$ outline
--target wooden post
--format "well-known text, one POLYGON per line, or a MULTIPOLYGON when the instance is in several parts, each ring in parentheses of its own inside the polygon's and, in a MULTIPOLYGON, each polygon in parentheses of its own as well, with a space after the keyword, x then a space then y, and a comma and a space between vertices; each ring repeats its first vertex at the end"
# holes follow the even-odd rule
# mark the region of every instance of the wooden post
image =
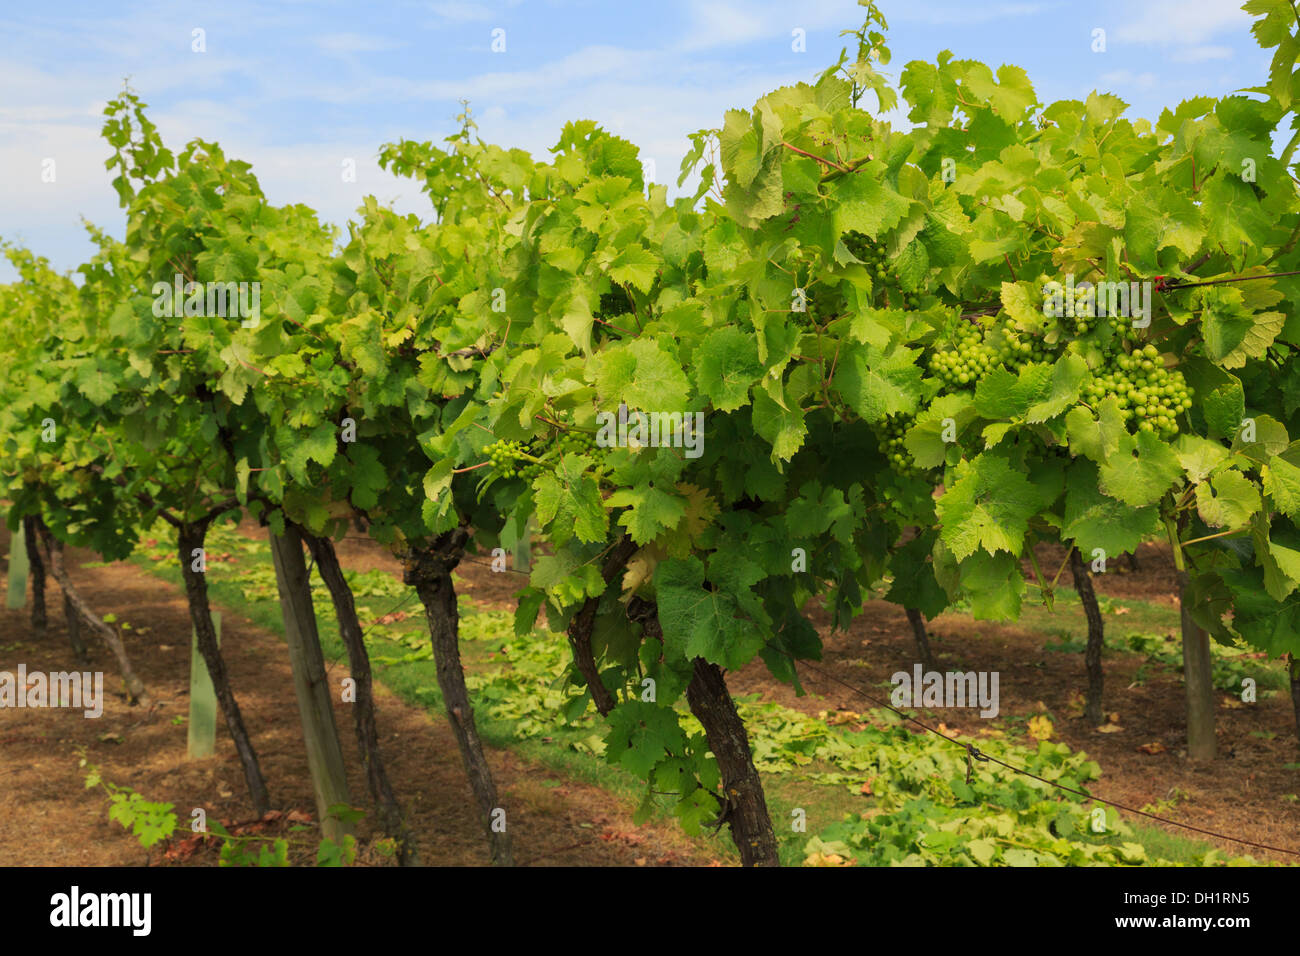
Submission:
MULTIPOLYGON (((197 631, 192 631, 189 716, 188 723, 187 754, 190 759, 198 759, 210 756, 214 753, 215 745, 217 702, 214 686, 204 660, 198 648, 197 631)), ((220 645, 221 623, 221 613, 213 612, 212 617, 218 645, 220 645)))
POLYGON ((25 536, 20 526, 20 531, 11 534, 7 586, 7 608, 12 609, 19 609, 25 606, 29 565, 26 547, 25 536))
POLYGON ((322 835, 338 844, 352 831, 351 825, 329 815, 329 807, 350 803, 341 746, 333 713, 300 535, 294 527, 287 526, 283 535, 271 535, 271 544, 287 641, 322 835))
POLYGON ((1177 576, 1180 591, 1181 623, 1185 684, 1187 707, 1188 758, 1192 760, 1209 761, 1215 759, 1217 750, 1211 656, 1208 633, 1197 625, 1191 616, 1188 597, 1188 573, 1179 569, 1177 576))

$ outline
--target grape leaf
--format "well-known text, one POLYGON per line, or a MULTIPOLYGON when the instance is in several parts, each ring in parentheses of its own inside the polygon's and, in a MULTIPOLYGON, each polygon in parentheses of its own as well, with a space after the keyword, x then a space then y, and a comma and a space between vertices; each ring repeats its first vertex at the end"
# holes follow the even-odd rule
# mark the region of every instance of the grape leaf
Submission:
POLYGON ((1181 475, 1182 470, 1175 453, 1152 432, 1139 431, 1135 437, 1128 436, 1121 440, 1119 451, 1100 466, 1100 487, 1104 493, 1134 507, 1141 507, 1156 503, 1181 475))

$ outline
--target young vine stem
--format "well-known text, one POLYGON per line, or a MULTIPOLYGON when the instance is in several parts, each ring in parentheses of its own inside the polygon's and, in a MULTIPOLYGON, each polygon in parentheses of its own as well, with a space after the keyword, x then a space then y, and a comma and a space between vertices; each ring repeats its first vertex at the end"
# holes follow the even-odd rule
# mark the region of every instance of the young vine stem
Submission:
POLYGON ((1211 540, 1245 533, 1249 531, 1250 527, 1243 527, 1183 541, 1181 543, 1183 547, 1211 540))

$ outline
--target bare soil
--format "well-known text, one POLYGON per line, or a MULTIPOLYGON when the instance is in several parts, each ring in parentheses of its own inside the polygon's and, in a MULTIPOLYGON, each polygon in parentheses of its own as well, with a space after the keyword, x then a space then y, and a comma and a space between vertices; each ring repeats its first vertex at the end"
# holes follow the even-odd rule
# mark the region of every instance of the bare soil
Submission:
MULTIPOLYGON (((128 563, 86 569, 96 556, 70 549, 68 569, 92 606, 132 624, 125 641, 134 666, 156 702, 153 711, 127 705, 108 649, 91 644, 92 668, 105 671, 103 716, 92 720, 71 709, 0 709, 0 865, 212 865, 218 860, 215 846, 195 847, 187 828, 195 807, 226 825, 245 824, 243 831, 285 835, 292 823, 315 814, 286 646, 275 635, 253 626, 233 609, 223 607, 223 650, 240 707, 280 816, 272 822, 255 822, 234 747, 219 715, 215 755, 202 760, 186 759, 187 727, 172 720, 188 713, 190 623, 183 594, 128 563), (148 800, 174 803, 180 824, 169 860, 157 847, 150 853, 107 815, 109 801, 102 789, 86 790, 78 753, 83 752, 109 782, 132 788, 148 800)), ((596 787, 568 779, 506 751, 490 749, 488 757, 507 806, 517 862, 522 865, 697 865, 715 863, 668 821, 635 826, 630 821, 634 806, 596 787)), ((455 740, 445 720, 403 702, 377 684, 377 717, 384 760, 417 841, 421 862, 428 865, 481 865, 487 862, 486 846, 455 740)), ((31 627, 27 610, 0 609, 0 670, 14 671, 21 661, 30 673, 75 670, 56 583, 51 580, 47 591, 49 630, 38 636, 31 627)), ((348 705, 334 701, 354 804, 368 804, 348 705)), ((369 848, 372 836, 364 820, 358 828, 361 862, 385 862, 369 848)), ((314 858, 314 839, 294 854, 297 860, 314 858)), ((343 566, 357 567, 356 554, 344 549, 343 566)), ((7 554, 8 534, 0 525, 0 542, 7 554)))

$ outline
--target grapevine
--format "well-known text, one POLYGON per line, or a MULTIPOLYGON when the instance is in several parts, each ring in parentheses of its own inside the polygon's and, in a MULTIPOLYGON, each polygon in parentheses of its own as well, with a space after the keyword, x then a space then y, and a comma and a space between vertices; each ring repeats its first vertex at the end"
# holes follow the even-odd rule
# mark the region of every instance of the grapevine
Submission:
MULTIPOLYGON (((746 863, 773 863, 777 846, 751 754, 723 745, 744 735, 722 675, 759 660, 785 682, 823 651, 813 607, 846 628, 883 580, 902 606, 932 615, 961 602, 978 619, 1013 620, 1056 581, 1036 567, 1035 544, 1118 556, 1154 540, 1168 545, 1177 572, 1187 646, 1243 642, 1272 657, 1300 655, 1300 377, 1287 362, 1300 343, 1294 140, 1277 157, 1272 143, 1292 112, 1299 19, 1292 4, 1251 2, 1259 40, 1275 54, 1267 84, 1245 96, 1191 99, 1153 124, 1131 120, 1115 96, 1044 104, 1024 72, 944 56, 905 65, 895 90, 871 65, 883 35, 868 31, 859 60, 769 95, 695 135, 681 175, 701 174, 700 192, 675 200, 646 180, 636 146, 586 121, 567 123, 544 159, 477 140, 469 120, 441 146, 405 140, 382 148, 382 166, 422 182, 436 213, 427 224, 368 199, 341 248, 310 209, 270 206, 251 170, 202 139, 169 151, 132 93, 110 102, 104 128, 128 225, 125 243, 99 232, 79 286, 24 251, 6 249, 21 278, 0 290, 7 372, 0 384, 0 489, 15 522, 38 518, 55 540, 124 558, 158 517, 175 530, 178 561, 200 550, 214 522, 245 517, 328 541, 362 516, 371 535, 398 554, 427 608, 449 711, 497 862, 510 860, 508 840, 485 823, 496 804, 458 666, 452 567, 509 525, 535 527, 548 552, 517 597, 521 634, 544 612, 574 651, 570 683, 606 717, 606 754, 657 794, 669 791, 688 830, 726 822, 746 863), (1094 282, 1154 276, 1147 326, 1126 315, 1045 314, 1042 277, 1094 282), (239 282, 255 269, 266 287, 259 325, 153 308, 156 283, 239 282), (688 448, 684 430, 657 443, 607 449, 595 438, 597 416, 633 410, 708 422, 701 442, 688 448), (909 116, 903 129, 856 105, 864 87, 909 116), (688 709, 707 733, 687 733, 688 709)), ((1188 667, 1190 756, 1214 756, 1211 688, 1188 667)), ((223 670, 200 571, 187 572, 192 623, 211 671, 223 670)), ((254 804, 268 800, 251 747, 239 747, 254 804)), ((221 687, 224 712, 238 742, 246 744, 233 694, 221 687)))

